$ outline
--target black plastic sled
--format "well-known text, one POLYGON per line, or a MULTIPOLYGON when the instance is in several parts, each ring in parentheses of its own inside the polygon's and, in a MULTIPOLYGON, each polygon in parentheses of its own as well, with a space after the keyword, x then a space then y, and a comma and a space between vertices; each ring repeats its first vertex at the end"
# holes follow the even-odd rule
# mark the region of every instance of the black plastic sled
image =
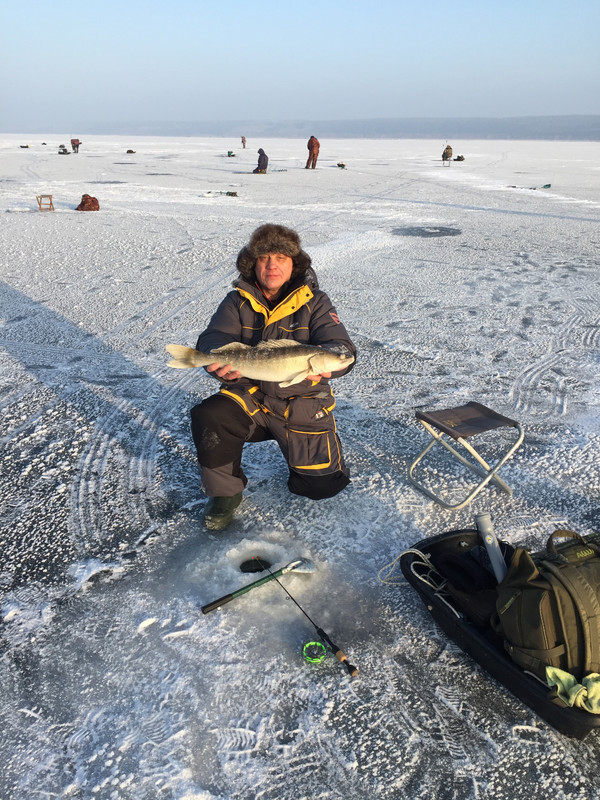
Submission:
POLYGON ((481 544, 478 531, 474 529, 467 529, 447 532, 421 541, 415 544, 412 549, 430 557, 435 571, 416 552, 406 551, 400 556, 400 564, 403 575, 417 592, 438 625, 460 648, 474 659, 508 690, 528 706, 540 717, 562 734, 581 740, 591 731, 600 728, 600 715, 594 715, 582 709, 569 707, 557 701, 554 691, 533 675, 525 671, 515 663, 504 649, 502 638, 488 625, 480 625, 468 618, 460 606, 460 599, 447 591, 445 575, 439 573, 445 563, 451 566, 454 556, 465 555, 481 544))

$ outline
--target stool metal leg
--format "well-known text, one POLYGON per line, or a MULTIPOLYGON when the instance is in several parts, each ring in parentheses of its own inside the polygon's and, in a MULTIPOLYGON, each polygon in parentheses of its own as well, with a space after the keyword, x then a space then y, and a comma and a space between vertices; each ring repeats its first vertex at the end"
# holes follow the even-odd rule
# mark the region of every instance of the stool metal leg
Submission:
POLYGON ((448 442, 444 438, 445 434, 436 430, 424 420, 420 420, 421 424, 426 428, 432 437, 432 439, 412 463, 408 472, 409 479, 417 488, 439 504, 448 509, 455 510, 462 508, 473 500, 476 495, 490 482, 494 482, 497 486, 510 495, 514 491, 496 474, 499 470, 514 453, 522 443, 524 436, 523 426, 517 425, 518 436, 515 442, 500 459, 492 469, 485 460, 470 444, 465 438, 459 437, 456 441, 464 447, 480 466, 477 466, 469 461, 448 442), (415 468, 436 444, 440 444, 457 458, 463 465, 484 479, 468 494, 464 500, 454 504, 447 503, 414 478, 413 474, 415 468))

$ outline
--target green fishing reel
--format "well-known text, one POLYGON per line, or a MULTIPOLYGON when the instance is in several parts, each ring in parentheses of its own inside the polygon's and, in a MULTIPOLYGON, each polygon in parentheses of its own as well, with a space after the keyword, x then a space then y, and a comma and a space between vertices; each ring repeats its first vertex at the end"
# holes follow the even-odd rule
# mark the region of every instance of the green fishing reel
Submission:
POLYGON ((310 663, 320 663, 326 657, 327 651, 325 646, 321 642, 311 641, 304 644, 303 649, 303 656, 306 661, 310 663))

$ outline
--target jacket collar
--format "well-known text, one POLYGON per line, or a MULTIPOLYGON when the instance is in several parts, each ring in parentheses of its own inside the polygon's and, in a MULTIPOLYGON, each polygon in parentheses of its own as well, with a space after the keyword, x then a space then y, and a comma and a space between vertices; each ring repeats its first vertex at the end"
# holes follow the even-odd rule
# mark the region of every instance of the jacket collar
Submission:
POLYGON ((265 327, 275 323, 294 313, 308 302, 314 296, 313 292, 304 281, 291 284, 274 306, 270 308, 267 300, 257 287, 243 279, 236 282, 236 288, 239 294, 249 302, 255 312, 262 314, 265 318, 265 327))

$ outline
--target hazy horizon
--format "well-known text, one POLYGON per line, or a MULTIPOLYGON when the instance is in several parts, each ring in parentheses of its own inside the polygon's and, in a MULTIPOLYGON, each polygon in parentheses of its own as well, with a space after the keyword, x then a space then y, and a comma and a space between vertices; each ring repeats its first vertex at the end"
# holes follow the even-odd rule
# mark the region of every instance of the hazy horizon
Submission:
POLYGON ((442 139, 489 140, 493 139, 575 141, 600 141, 600 115, 489 118, 418 118, 334 120, 295 120, 264 122, 252 120, 196 121, 150 121, 106 123, 97 122, 87 127, 81 126, 70 131, 63 128, 52 130, 45 127, 26 131, 1 131, 7 135, 30 136, 78 136, 101 135, 181 137, 214 137, 239 138, 242 134, 249 138, 301 138, 314 134, 324 139, 442 139))
POLYGON ((438 0, 412 5, 383 1, 368 4, 361 0, 332 0, 313 9, 296 2, 284 4, 260 0, 248 6, 237 0, 221 5, 175 0, 167 8, 157 0, 74 5, 60 0, 50 5, 34 0, 25 6, 11 5, 3 11, 3 48, 0 62, 9 78, 0 89, 0 130, 7 132, 47 131, 102 132, 125 123, 140 126, 157 119, 172 125, 187 119, 202 124, 222 120, 259 121, 264 125, 283 120, 323 121, 393 119, 457 119, 600 115, 600 74, 596 33, 600 22, 600 3, 578 0, 566 7, 555 0, 530 0, 525 4, 509 0, 500 7, 467 0, 449 7, 438 0))

